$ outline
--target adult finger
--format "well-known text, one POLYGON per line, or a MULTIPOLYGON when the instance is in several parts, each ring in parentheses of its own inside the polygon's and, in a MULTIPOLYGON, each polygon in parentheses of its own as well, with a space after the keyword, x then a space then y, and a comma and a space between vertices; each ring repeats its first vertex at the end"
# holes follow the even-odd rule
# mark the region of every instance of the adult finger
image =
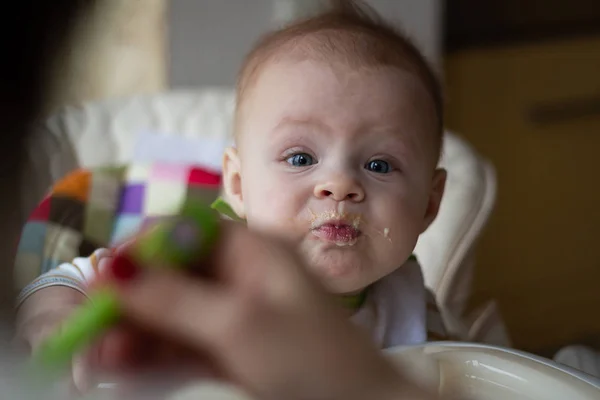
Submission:
POLYGON ((225 297, 223 289, 217 285, 199 280, 192 280, 188 277, 168 271, 144 271, 135 281, 124 285, 117 285, 116 290, 121 299, 123 311, 131 322, 143 328, 165 337, 175 339, 197 349, 201 349, 206 345, 212 343, 205 343, 206 333, 206 327, 215 324, 215 316, 222 311, 225 297))

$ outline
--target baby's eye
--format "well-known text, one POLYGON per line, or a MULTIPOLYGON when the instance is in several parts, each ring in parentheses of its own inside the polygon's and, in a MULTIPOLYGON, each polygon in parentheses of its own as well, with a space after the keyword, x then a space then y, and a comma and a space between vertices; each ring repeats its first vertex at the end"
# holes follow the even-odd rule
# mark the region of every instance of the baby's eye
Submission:
POLYGON ((381 160, 373 160, 368 162, 365 166, 366 169, 373 172, 378 173, 385 174, 391 172, 392 169, 389 163, 385 161, 381 160))
POLYGON ((288 158, 287 159, 286 161, 290 164, 295 167, 300 167, 309 166, 315 163, 313 157, 305 153, 297 153, 288 158))

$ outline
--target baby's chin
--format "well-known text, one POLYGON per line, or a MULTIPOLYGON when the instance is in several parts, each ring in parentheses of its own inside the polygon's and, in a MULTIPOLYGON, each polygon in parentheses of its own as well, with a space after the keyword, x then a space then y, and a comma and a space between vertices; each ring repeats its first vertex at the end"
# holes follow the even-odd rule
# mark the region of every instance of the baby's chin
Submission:
POLYGON ((373 266, 377 264, 358 256, 352 252, 344 251, 340 250, 339 252, 329 252, 325 255, 320 254, 314 255, 307 260, 309 268, 320 280, 330 292, 344 294, 358 292, 371 284, 386 274, 381 271, 374 270, 373 266))

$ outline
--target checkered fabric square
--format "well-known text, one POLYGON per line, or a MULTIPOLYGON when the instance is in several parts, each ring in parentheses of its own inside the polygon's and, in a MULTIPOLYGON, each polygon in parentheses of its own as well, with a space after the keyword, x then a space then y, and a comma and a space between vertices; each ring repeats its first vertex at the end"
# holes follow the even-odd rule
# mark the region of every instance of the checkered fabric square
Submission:
POLYGON ((98 247, 109 247, 117 244, 159 218, 175 214, 184 201, 192 198, 209 203, 218 197, 221 180, 220 174, 199 166, 174 164, 156 163, 152 164, 134 164, 119 166, 77 170, 57 182, 46 197, 31 214, 22 231, 15 263, 15 273, 18 289, 22 289, 37 277, 65 262, 70 262, 76 257, 87 257, 98 247))

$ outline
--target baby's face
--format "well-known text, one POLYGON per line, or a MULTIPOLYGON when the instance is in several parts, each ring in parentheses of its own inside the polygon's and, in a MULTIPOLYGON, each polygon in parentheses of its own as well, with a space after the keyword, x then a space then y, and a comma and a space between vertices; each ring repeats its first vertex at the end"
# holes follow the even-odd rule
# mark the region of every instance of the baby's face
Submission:
POLYGON ((309 60, 300 62, 280 62, 267 65, 245 100, 239 125, 237 148, 226 155, 224 165, 225 185, 228 198, 237 213, 246 218, 249 227, 280 236, 296 245, 310 267, 333 293, 352 293, 365 287, 396 269, 411 255, 418 237, 435 217, 443 189, 445 173, 436 169, 436 119, 433 105, 424 88, 412 75, 392 68, 354 70, 341 65, 333 66, 309 60))

